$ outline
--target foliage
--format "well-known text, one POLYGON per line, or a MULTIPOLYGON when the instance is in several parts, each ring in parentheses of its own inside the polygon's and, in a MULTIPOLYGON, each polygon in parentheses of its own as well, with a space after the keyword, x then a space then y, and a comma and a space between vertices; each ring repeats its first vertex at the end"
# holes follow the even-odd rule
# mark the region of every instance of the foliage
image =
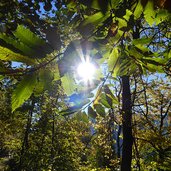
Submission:
MULTIPOLYGON (((152 78, 147 82, 146 80, 140 81, 137 85, 137 92, 144 87, 144 91, 140 95, 136 97, 135 101, 136 101, 134 109, 135 113, 135 121, 134 121, 137 125, 134 130, 135 130, 135 136, 137 139, 137 143, 139 146, 139 151, 141 166, 150 170, 151 166, 154 169, 158 170, 160 169, 169 170, 171 165, 170 160, 170 130, 170 103, 170 83, 171 82, 166 82, 166 79, 161 77, 155 76, 158 78, 152 78)), ((167 78, 168 81, 171 79, 167 78)))
MULTIPOLYGON (((156 49, 152 50, 153 42, 155 42, 159 39, 164 40, 164 39, 169 40, 166 36, 167 30, 165 21, 170 21, 170 16, 167 10, 159 9, 155 12, 156 4, 151 0, 150 0, 145 3, 139 2, 137 3, 133 1, 129 7, 121 1, 118 5, 113 0, 111 3, 106 2, 105 7, 101 6, 101 1, 92 1, 88 4, 81 1, 77 4, 74 2, 66 2, 66 9, 57 3, 56 7, 61 9, 60 16, 68 10, 71 14, 70 24, 71 28, 76 22, 73 17, 74 13, 77 18, 77 22, 78 32, 82 35, 78 36, 78 33, 74 32, 69 33, 70 35, 74 33, 75 37, 71 38, 70 42, 68 42, 65 31, 59 38, 66 45, 64 55, 62 60, 58 60, 58 66, 61 77, 62 84, 63 84, 67 94, 71 95, 76 89, 74 81, 70 82, 71 86, 67 89, 68 81, 72 77, 68 78, 68 72, 74 72, 72 68, 75 62, 79 60, 76 56, 78 55, 78 48, 90 43, 88 39, 90 39, 92 46, 90 50, 96 51, 96 56, 98 51, 103 59, 95 61, 101 65, 101 61, 107 61, 109 72, 111 72, 113 77, 127 75, 131 74, 138 68, 142 73, 146 73, 146 69, 155 72, 155 71, 162 72, 170 57, 167 55, 169 47, 169 43, 163 47, 163 44, 157 43, 156 49), (81 37, 86 39, 81 42, 74 43, 76 39, 80 39, 81 37), (90 15, 88 9, 90 6, 94 11, 90 15), (123 13, 119 13, 119 8, 124 8, 123 13), (77 10, 76 6, 80 6, 80 8, 85 10, 77 10), (145 22, 140 23, 140 20, 143 20, 143 13, 145 22), (91 30, 93 34, 89 34, 91 30)), ((48 32, 44 31, 35 27, 34 33, 29 30, 34 23, 26 27, 22 25, 18 25, 16 29, 12 29, 10 33, 6 32, 1 33, 2 46, 7 46, 8 48, 17 50, 27 56, 16 55, 8 49, 4 47, 2 47, 3 54, 1 60, 18 61, 23 62, 28 65, 32 65, 33 69, 32 71, 38 70, 44 66, 49 64, 49 62, 43 62, 41 59, 36 67, 37 62, 36 58, 47 58, 47 54, 56 49, 53 46, 53 40, 48 40, 52 38, 52 31, 63 29, 62 25, 65 23, 65 18, 63 15, 61 23, 60 20, 56 23, 53 17, 50 18, 53 26, 53 29, 48 32), (58 29, 54 24, 59 24, 58 29), (42 36, 45 32, 46 36, 42 36), (46 41, 42 40, 46 38, 46 41)), ((43 22, 42 27, 48 27, 48 16, 45 20, 39 16, 41 14, 35 14, 37 17, 36 21, 43 22)), ((44 4, 45 11, 51 11, 54 14, 52 3, 44 4)), ((37 3, 33 9, 36 10, 41 6, 41 3, 37 3)), ((28 1, 28 6, 34 6, 34 3, 28 1)), ((22 1, 15 5, 23 6, 23 2, 22 1)), ((54 60, 53 56, 55 57, 57 54, 52 53, 50 56, 54 60)), ((23 20, 25 20, 24 16, 30 12, 26 10, 26 13, 24 13, 23 20)), ((14 15, 20 15, 20 10, 19 13, 14 15)), ((166 6, 162 6, 163 8, 167 8, 166 6)), ((57 12, 55 17, 58 17, 57 12)), ((18 107, 17 105, 13 110, 18 107)), ((24 7, 20 9, 22 11, 24 7)), ((85 53, 83 49, 83 55, 85 53)))
MULTIPOLYGON (((143 83, 142 75, 148 77, 150 73, 166 73, 169 77, 171 56, 170 45, 170 1, 138 0, 113 0, 102 2, 102 0, 74 1, 70 0, 64 1, 43 1, 22 0, 20 1, 1 1, 0 6, 0 17, 1 21, 0 28, 0 73, 2 101, 1 107, 3 115, 1 121, 3 126, 8 131, 1 130, 2 138, 2 152, 7 159, 8 170, 99 170, 110 170, 118 168, 121 148, 120 143, 121 127, 128 126, 133 133, 129 136, 134 138, 134 159, 132 167, 141 166, 149 168, 164 169, 169 168, 170 151, 169 138, 164 135, 170 128, 164 120, 169 114, 170 106, 168 99, 164 95, 169 88, 161 85, 168 85, 164 80, 160 82, 143 83), (98 68, 100 74, 92 84, 77 83, 76 68, 78 63, 84 60, 87 56, 98 68), (92 121, 96 135, 91 139, 89 120, 92 121), (113 143, 112 131, 116 125, 117 141, 113 143), (128 81, 133 78, 137 79, 134 85, 128 81), (123 81, 123 77, 128 79, 127 86, 123 81), (125 94, 124 87, 132 91, 125 94), (21 62, 21 65, 15 66, 13 62, 21 62), (156 94, 162 97, 157 101, 156 94), (117 144, 117 149, 115 154, 114 145, 117 144), (132 117, 136 116, 132 126, 132 117), (13 155, 9 160, 8 154, 13 155), (124 108, 125 103, 129 109, 124 108), (94 96, 92 101, 91 91, 94 96), (168 105, 168 111, 164 108, 168 105), (17 119, 20 124, 16 125, 17 119), (17 134, 13 132, 16 128, 17 134), (71 118, 69 114, 74 114, 71 118)), ((125 135, 123 130, 123 143, 127 142, 125 135)))

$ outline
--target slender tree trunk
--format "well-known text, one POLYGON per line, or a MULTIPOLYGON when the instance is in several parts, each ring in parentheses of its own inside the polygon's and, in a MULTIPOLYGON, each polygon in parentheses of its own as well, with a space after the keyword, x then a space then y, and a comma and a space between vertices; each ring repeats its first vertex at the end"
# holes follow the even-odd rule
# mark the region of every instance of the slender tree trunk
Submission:
POLYGON ((122 130, 121 125, 118 126, 117 139, 116 143, 117 145, 117 157, 120 158, 121 150, 120 140, 121 128, 122 130))
POLYGON ((51 170, 54 171, 54 156, 55 158, 54 149, 54 143, 55 129, 55 115, 53 112, 53 116, 52 129, 52 138, 51 143, 52 141, 51 155, 52 165, 51 170))
POLYGON ((131 171, 132 152, 133 141, 132 130, 132 116, 131 99, 131 94, 130 89, 129 76, 124 76, 121 78, 122 82, 122 111, 123 135, 123 139, 122 154, 121 171, 131 171))
POLYGON ((20 157, 19 163, 19 167, 18 169, 19 171, 22 170, 24 158, 24 153, 25 155, 26 150, 28 150, 29 146, 29 135, 31 126, 33 111, 35 103, 34 98, 35 97, 32 97, 31 108, 29 111, 28 115, 26 128, 23 141, 22 146, 20 157))

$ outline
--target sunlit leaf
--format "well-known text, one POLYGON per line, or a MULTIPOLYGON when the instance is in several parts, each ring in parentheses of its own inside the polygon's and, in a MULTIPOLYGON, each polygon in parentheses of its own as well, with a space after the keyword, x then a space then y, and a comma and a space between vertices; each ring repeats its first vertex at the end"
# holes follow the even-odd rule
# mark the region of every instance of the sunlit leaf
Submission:
POLYGON ((28 29, 21 25, 18 25, 17 29, 13 32, 14 36, 9 36, 3 33, 0 34, 0 38, 4 40, 6 43, 12 45, 15 49, 20 51, 25 55, 36 58, 41 57, 45 57, 47 53, 49 53, 53 51, 53 49, 48 46, 45 42, 45 41, 40 38, 33 33, 28 29))
POLYGON ((168 18, 169 14, 167 10, 161 9, 159 11, 158 9, 157 15, 155 19, 155 22, 157 26, 159 24, 168 18))
POLYGON ((144 16, 147 22, 150 26, 152 26, 155 20, 154 21, 156 13, 154 9, 154 4, 153 0, 148 0, 147 4, 144 10, 144 16))
MULTIPOLYGON (((17 29, 14 32, 15 37, 16 37, 22 42, 29 47, 34 48, 39 47, 41 48, 42 45, 45 45, 45 41, 44 41, 33 33, 28 29, 25 27, 21 25, 18 25, 17 29)), ((40 50, 42 49, 38 49, 40 50)))
POLYGON ((108 61, 108 67, 109 71, 113 71, 112 72, 113 77, 116 77, 118 73, 119 65, 119 53, 118 48, 113 48, 112 52, 110 54, 108 61))
POLYGON ((131 14, 132 16, 132 11, 131 11, 127 9, 126 8, 126 12, 125 16, 122 17, 127 21, 129 21, 131 14))
POLYGON ((68 96, 72 94, 72 92, 73 94, 76 88, 77 87, 73 78, 72 75, 67 73, 68 74, 66 74, 61 78, 62 86, 64 90, 64 91, 68 96))
POLYGON ((100 97, 102 92, 101 88, 99 88, 96 93, 94 103, 93 101, 93 105, 98 104, 100 103, 101 97, 100 97))
POLYGON ((109 108, 113 107, 112 106, 112 100, 108 101, 107 99, 108 97, 103 93, 101 93, 100 98, 100 103, 104 105, 104 107, 109 108))
POLYGON ((21 42, 26 46, 32 49, 32 51, 31 56, 35 58, 40 57, 45 57, 46 55, 47 54, 53 51, 53 50, 50 46, 49 47, 43 39, 39 37, 27 28, 22 25, 18 25, 17 29, 12 33, 16 36, 15 37, 19 40, 20 44, 21 42))
POLYGON ((38 73, 38 74, 37 78, 38 76, 37 83, 35 89, 35 93, 38 95, 44 91, 42 90, 49 90, 51 88, 52 84, 53 76, 53 72, 51 70, 47 69, 40 69, 38 73))
POLYGON ((15 48, 21 52, 25 55, 31 56, 34 52, 35 51, 23 43, 18 40, 17 40, 14 38, 10 37, 5 34, 0 34, 0 39, 2 39, 7 43, 11 45, 15 48))
POLYGON ((50 69, 53 75, 53 80, 56 81, 60 79, 60 74, 59 69, 57 64, 55 64, 52 66, 51 64, 50 69))
POLYGON ((115 66, 119 56, 119 53, 117 48, 113 48, 112 52, 110 54, 108 61, 108 65, 109 71, 112 71, 114 69, 114 65, 115 66))
POLYGON ((162 66, 158 66, 151 63, 147 63, 146 66, 148 70, 152 72, 156 72, 156 71, 160 73, 161 73, 165 72, 163 71, 163 67, 162 66))
POLYGON ((105 85, 104 87, 104 91, 106 95, 107 100, 111 107, 113 103, 116 104, 118 104, 118 100, 117 99, 112 92, 108 86, 109 85, 105 85), (112 103, 111 101, 112 99, 112 103), (110 99, 109 100, 109 98, 110 98, 110 99))
POLYGON ((129 50, 129 55, 135 58, 136 59, 142 59, 144 56, 142 52, 140 50, 133 47, 129 50), (139 51, 138 52, 138 50, 139 50, 139 51))
POLYGON ((141 0, 139 0, 134 12, 134 15, 135 19, 138 19, 141 15, 143 11, 143 7, 140 1, 141 0))
POLYGON ((97 12, 99 13, 96 13, 90 16, 84 21, 82 25, 84 26, 90 23, 92 24, 96 24, 103 18, 103 14, 101 12, 97 12))
POLYGON ((167 60, 160 58, 155 58, 145 57, 147 58, 143 58, 143 60, 149 63, 156 65, 156 66, 161 65, 161 66, 166 64, 167 62, 167 60))
POLYGON ((121 0, 111 0, 110 3, 111 1, 110 5, 112 6, 109 6, 113 8, 113 9, 117 8, 118 4, 119 4, 123 1, 121 0))
POLYGON ((99 104, 95 104, 93 105, 97 113, 103 117, 105 116, 105 110, 103 106, 99 104))
POLYGON ((116 65, 112 74, 113 78, 116 78, 118 76, 120 67, 119 63, 116 64, 118 65, 116 65))
POLYGON ((131 69, 133 64, 134 66, 134 62, 132 61, 135 61, 127 58, 125 59, 123 59, 120 65, 119 70, 118 72, 120 76, 129 75, 130 67, 131 69))
POLYGON ((151 38, 147 37, 149 38, 145 37, 141 37, 143 38, 135 39, 134 39, 132 43, 136 46, 138 45, 142 45, 147 44, 151 42, 151 38))
POLYGON ((109 15, 110 14, 106 14, 105 16, 100 12, 98 12, 92 15, 88 16, 82 24, 82 26, 86 26, 87 24, 91 24, 96 25, 103 22, 109 15))
POLYGON ((118 24, 119 28, 126 27, 127 27, 127 21, 123 19, 119 18, 116 20, 118 20, 118 24))
POLYGON ((13 61, 22 62, 28 65, 32 65, 37 63, 36 62, 35 60, 30 58, 26 56, 24 56, 18 53, 16 53, 4 47, 0 46, 0 59, 6 61, 13 61))
POLYGON ((29 99, 29 98, 32 94, 37 82, 37 79, 35 74, 29 74, 31 75, 26 75, 21 82, 19 82, 17 86, 14 90, 12 94, 12 111, 16 111, 14 110, 16 109, 22 105, 25 101, 29 99))

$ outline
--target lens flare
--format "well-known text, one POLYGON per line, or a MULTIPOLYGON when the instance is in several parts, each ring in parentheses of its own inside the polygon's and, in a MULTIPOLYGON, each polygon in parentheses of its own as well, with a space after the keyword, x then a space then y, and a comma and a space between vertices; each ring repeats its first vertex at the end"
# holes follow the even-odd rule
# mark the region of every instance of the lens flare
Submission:
POLYGON ((78 66, 77 71, 79 75, 85 82, 90 81, 92 80, 95 73, 96 68, 95 67, 92 63, 88 62, 84 62, 82 63, 78 66))

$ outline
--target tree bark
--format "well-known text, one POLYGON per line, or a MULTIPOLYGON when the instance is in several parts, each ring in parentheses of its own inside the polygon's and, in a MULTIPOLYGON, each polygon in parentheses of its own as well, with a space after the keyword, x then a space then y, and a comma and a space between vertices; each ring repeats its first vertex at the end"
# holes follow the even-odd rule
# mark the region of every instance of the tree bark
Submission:
POLYGON ((120 140, 121 142, 120 136, 122 128, 120 124, 118 127, 117 138, 116 145, 117 143, 117 157, 120 158, 121 153, 121 149, 120 140))
POLYGON ((121 78, 122 82, 122 115, 123 133, 123 140, 122 153, 121 170, 122 171, 131 171, 132 152, 133 141, 132 130, 132 115, 131 98, 130 85, 129 80, 129 76, 124 76, 121 78))

